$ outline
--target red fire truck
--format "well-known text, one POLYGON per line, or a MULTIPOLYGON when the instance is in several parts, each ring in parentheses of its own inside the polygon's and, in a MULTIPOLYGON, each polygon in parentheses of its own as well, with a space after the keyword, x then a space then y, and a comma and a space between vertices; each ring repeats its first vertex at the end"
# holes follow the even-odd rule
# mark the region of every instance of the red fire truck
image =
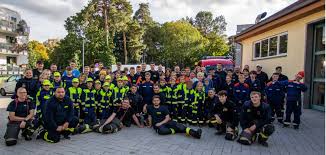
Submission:
POLYGON ((233 69, 235 64, 233 60, 232 61, 232 57, 224 56, 204 56, 206 57, 202 57, 204 58, 198 62, 198 65, 202 67, 205 67, 207 71, 212 68, 216 69, 216 65, 218 64, 222 64, 223 66, 223 68, 228 69, 233 69))

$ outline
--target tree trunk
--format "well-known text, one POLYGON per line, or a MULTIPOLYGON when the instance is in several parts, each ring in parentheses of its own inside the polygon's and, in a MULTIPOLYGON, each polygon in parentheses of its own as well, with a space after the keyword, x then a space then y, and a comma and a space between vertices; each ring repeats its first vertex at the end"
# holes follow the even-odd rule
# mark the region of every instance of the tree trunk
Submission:
POLYGON ((109 31, 108 21, 108 17, 107 13, 108 15, 109 2, 108 0, 104 0, 103 3, 104 20, 105 21, 104 24, 105 24, 104 27, 106 34, 106 44, 107 48, 109 46, 108 41, 109 33, 108 35, 109 31))
POLYGON ((128 62, 127 48, 126 45, 127 47, 126 42, 126 34, 127 33, 123 32, 123 39, 124 53, 124 64, 127 64, 128 62))

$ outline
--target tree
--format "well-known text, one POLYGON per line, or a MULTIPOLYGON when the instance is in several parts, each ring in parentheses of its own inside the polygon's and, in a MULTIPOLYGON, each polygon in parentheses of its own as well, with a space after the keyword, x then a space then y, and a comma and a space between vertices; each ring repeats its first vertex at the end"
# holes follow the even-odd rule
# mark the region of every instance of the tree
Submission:
POLYGON ((36 65, 36 61, 40 60, 44 60, 45 61, 49 59, 48 53, 47 52, 47 48, 41 43, 37 41, 33 40, 28 43, 28 49, 29 53, 28 57, 29 65, 30 67, 34 67, 36 65))
POLYGON ((194 22, 192 18, 189 19, 189 22, 192 22, 195 27, 205 36, 211 33, 213 33, 217 35, 223 35, 226 30, 226 24, 224 16, 219 16, 214 19, 213 20, 213 15, 211 12, 207 11, 201 11, 197 13, 194 22))
POLYGON ((169 66, 178 64, 182 66, 191 66, 197 61, 206 53, 204 50, 205 44, 207 43, 207 39, 204 38, 197 29, 187 22, 181 21, 175 22, 168 22, 164 24, 161 28, 161 34, 159 42, 157 42, 155 46, 159 51, 161 56, 160 58, 161 62, 169 66))
POLYGON ((123 44, 124 58, 124 63, 127 64, 128 62, 127 42, 126 33, 128 30, 128 23, 131 21, 132 9, 131 3, 125 0, 112 0, 109 7, 110 10, 109 15, 109 21, 116 32, 122 33, 123 44))
POLYGON ((133 19, 137 20, 137 21, 142 28, 146 29, 153 26, 155 23, 152 18, 150 14, 149 5, 148 3, 140 3, 139 5, 139 9, 136 11, 134 16, 133 19))
POLYGON ((219 36, 211 33, 207 35, 207 40, 208 38, 209 42, 206 47, 205 49, 206 51, 214 56, 224 56, 228 53, 229 49, 229 45, 226 42, 225 38, 223 36, 219 36))

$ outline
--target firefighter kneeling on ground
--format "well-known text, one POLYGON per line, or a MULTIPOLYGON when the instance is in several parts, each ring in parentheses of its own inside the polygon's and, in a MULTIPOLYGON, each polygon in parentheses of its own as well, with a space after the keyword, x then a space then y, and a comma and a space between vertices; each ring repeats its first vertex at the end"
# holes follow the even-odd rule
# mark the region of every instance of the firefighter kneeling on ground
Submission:
POLYGON ((16 145, 18 137, 20 130, 22 130, 22 136, 28 141, 33 139, 31 137, 34 131, 32 125, 32 120, 34 116, 34 105, 28 100, 27 99, 27 92, 25 88, 21 87, 17 89, 16 96, 17 98, 11 102, 10 103, 7 108, 8 113, 9 111, 9 117, 8 115, 9 122, 8 122, 6 131, 5 136, 4 135, 6 145, 9 146, 16 145))
POLYGON ((211 122, 214 126, 216 126, 217 131, 216 133, 217 135, 221 135, 225 133, 225 139, 228 140, 233 140, 237 138, 238 134, 238 129, 237 127, 239 122, 238 113, 236 109, 236 104, 229 100, 228 101, 227 91, 223 90, 218 92, 218 100, 219 100, 214 107, 212 111, 212 115, 211 122))
POLYGON ((256 139, 257 133, 258 135, 258 142, 262 145, 267 147, 268 145, 267 141, 269 136, 275 131, 274 127, 271 123, 272 119, 271 113, 271 109, 269 105, 261 102, 261 93, 259 92, 254 91, 250 93, 250 95, 251 100, 250 101, 246 101, 244 105, 242 107, 240 117, 240 124, 242 128, 242 131, 238 140, 239 143, 246 145, 251 145, 256 139))
POLYGON ((78 125, 78 118, 74 116, 74 111, 73 104, 70 98, 66 96, 65 95, 65 89, 62 87, 58 87, 55 92, 55 96, 51 97, 51 99, 46 103, 45 110, 43 113, 44 127, 46 129, 41 129, 38 134, 37 139, 41 138, 48 142, 52 143, 56 143, 60 141, 60 135, 63 135, 65 139, 70 139, 69 134, 73 133, 74 132, 74 128, 78 125))
POLYGON ((123 99, 121 103, 121 106, 116 108, 110 116, 110 117, 101 120, 100 124, 94 126, 93 129, 95 131, 99 133, 107 134, 108 133, 114 133, 120 131, 124 126, 129 127, 131 126, 132 119, 138 127, 143 128, 144 126, 140 124, 140 123, 136 115, 134 110, 131 106, 130 104, 130 100, 127 97, 123 99))
POLYGON ((160 105, 160 97, 156 95, 152 98, 153 105, 151 105, 147 106, 147 112, 149 116, 148 119, 149 123, 149 127, 153 126, 157 133, 161 135, 165 135, 179 133, 185 133, 188 135, 190 135, 195 138, 200 139, 201 137, 202 130, 201 129, 195 130, 185 126, 185 125, 178 123, 175 121, 171 120, 171 119, 168 108, 164 105, 160 105))

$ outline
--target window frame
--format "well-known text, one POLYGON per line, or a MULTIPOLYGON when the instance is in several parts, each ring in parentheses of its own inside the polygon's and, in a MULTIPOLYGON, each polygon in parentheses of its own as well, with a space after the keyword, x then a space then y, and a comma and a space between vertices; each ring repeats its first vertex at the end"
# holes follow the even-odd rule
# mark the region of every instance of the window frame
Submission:
POLYGON ((253 49, 252 53, 252 60, 258 60, 272 58, 276 57, 280 57, 287 56, 288 50, 288 41, 287 42, 286 51, 286 53, 280 53, 280 37, 286 35, 287 35, 287 40, 290 40, 289 39, 288 36, 288 32, 283 32, 281 33, 264 38, 261 39, 253 42, 252 49, 253 49), (277 37, 277 50, 275 55, 271 56, 270 55, 270 39, 276 37, 277 37), (265 41, 263 40, 268 40, 268 44, 267 55, 268 56, 262 57, 262 41, 265 41), (256 57, 256 44, 259 43, 260 43, 259 53, 259 57, 256 57))

